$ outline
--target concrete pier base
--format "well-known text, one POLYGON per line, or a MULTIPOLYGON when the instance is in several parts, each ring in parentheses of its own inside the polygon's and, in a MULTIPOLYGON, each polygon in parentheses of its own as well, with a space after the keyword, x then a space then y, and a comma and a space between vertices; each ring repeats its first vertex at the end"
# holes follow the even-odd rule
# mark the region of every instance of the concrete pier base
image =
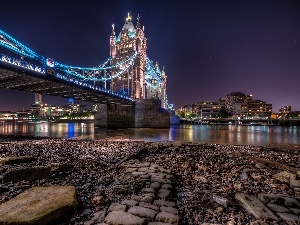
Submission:
POLYGON ((107 105, 105 104, 97 104, 97 110, 95 114, 94 115, 94 125, 97 127, 107 127, 107 105))
POLYGON ((170 116, 169 112, 161 107, 161 102, 156 99, 137 99, 134 105, 129 105, 111 104, 107 105, 103 104, 97 104, 97 111, 94 116, 94 121, 95 127, 125 128, 169 128, 170 124, 170 116))
POLYGON ((168 111, 162 108, 161 107, 161 103, 159 100, 155 99, 144 99, 140 100, 136 100, 135 105, 135 127, 138 128, 169 128, 170 126, 170 115, 168 111))

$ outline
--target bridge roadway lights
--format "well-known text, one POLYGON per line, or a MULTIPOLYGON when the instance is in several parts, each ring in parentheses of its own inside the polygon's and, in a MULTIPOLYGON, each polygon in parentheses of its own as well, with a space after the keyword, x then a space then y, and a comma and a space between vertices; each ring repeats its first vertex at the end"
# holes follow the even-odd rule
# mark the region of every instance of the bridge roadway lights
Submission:
POLYGON ((123 128, 170 128, 170 116, 169 112, 161 107, 161 102, 156 99, 137 99, 134 105, 108 104, 98 104, 98 109, 95 114, 94 121, 95 127, 123 128))

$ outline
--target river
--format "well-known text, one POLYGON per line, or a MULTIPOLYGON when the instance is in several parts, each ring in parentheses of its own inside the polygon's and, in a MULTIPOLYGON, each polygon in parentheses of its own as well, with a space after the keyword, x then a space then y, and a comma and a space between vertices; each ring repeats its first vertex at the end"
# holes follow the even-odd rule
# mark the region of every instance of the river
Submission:
POLYGON ((294 126, 252 126, 230 125, 184 125, 172 126, 168 129, 132 128, 134 129, 117 129, 95 128, 93 123, 76 123, 72 122, 66 123, 48 123, 46 122, 36 123, 0 122, 0 134, 8 134, 29 135, 45 137, 51 137, 85 139, 97 140, 104 139, 127 139, 151 141, 180 141, 187 142, 210 143, 237 145, 265 145, 271 143, 294 144, 300 144, 300 127, 294 126))

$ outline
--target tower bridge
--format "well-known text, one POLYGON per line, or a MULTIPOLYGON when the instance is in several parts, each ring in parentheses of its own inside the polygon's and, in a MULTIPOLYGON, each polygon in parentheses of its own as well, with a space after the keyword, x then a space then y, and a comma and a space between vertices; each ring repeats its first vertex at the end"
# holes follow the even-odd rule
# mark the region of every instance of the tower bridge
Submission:
POLYGON ((138 15, 136 25, 134 26, 131 16, 128 14, 122 29, 117 36, 113 24, 109 41, 110 45, 110 56, 96 67, 86 67, 65 65, 54 60, 41 55, 35 52, 0 29, 0 88, 13 89, 70 98, 92 102, 96 105, 98 109, 95 115, 95 125, 101 126, 120 127, 167 127, 170 123, 170 117, 167 110, 173 106, 168 103, 166 91, 167 77, 164 69, 160 69, 157 63, 155 64, 147 57, 147 40, 145 36, 144 29, 140 24, 140 19, 138 15))

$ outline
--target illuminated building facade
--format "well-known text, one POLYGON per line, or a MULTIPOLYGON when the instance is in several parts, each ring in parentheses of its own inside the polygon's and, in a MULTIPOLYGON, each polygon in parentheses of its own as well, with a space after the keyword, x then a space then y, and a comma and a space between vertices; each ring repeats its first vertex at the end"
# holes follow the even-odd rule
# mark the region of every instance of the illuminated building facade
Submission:
POLYGON ((203 101, 199 102, 196 102, 194 105, 195 108, 197 113, 198 118, 202 119, 213 118, 217 117, 218 114, 222 106, 224 106, 224 103, 220 101, 203 101))
POLYGON ((252 95, 247 95, 238 91, 228 93, 225 97, 221 98, 217 101, 205 101, 197 102, 191 105, 183 107, 177 110, 178 114, 184 113, 187 115, 196 114, 198 119, 203 119, 216 118, 221 108, 224 107, 231 117, 234 118, 250 119, 268 117, 266 116, 271 116, 272 112, 272 104, 269 104, 264 101, 260 100, 256 100, 252 98, 252 95))
MULTIPOLYGON (((128 71, 113 79, 110 85, 111 90, 131 97, 135 99, 147 99, 156 98, 161 100, 161 108, 167 108, 166 87, 166 82, 167 78, 164 69, 160 70, 157 63, 154 67, 151 67, 152 63, 147 57, 146 51, 147 49, 147 40, 145 36, 144 27, 141 27, 139 15, 138 17, 136 26, 135 27, 129 14, 119 35, 115 35, 114 25, 112 26, 112 30, 110 38, 110 55, 111 59, 110 64, 113 66, 125 61, 136 53, 137 54, 132 65, 128 69, 128 71)), ((113 68, 112 76, 122 70, 122 64, 120 67, 113 68)))
POLYGON ((271 115, 272 111, 272 104, 268 104, 264 101, 260 100, 254 100, 251 95, 246 95, 242 92, 236 91, 237 92, 232 92, 225 96, 225 106, 227 110, 232 116, 245 117, 251 118, 254 117, 260 117, 264 115, 271 115))
POLYGON ((279 113, 290 113, 292 111, 291 106, 284 106, 284 107, 279 109, 279 113))

